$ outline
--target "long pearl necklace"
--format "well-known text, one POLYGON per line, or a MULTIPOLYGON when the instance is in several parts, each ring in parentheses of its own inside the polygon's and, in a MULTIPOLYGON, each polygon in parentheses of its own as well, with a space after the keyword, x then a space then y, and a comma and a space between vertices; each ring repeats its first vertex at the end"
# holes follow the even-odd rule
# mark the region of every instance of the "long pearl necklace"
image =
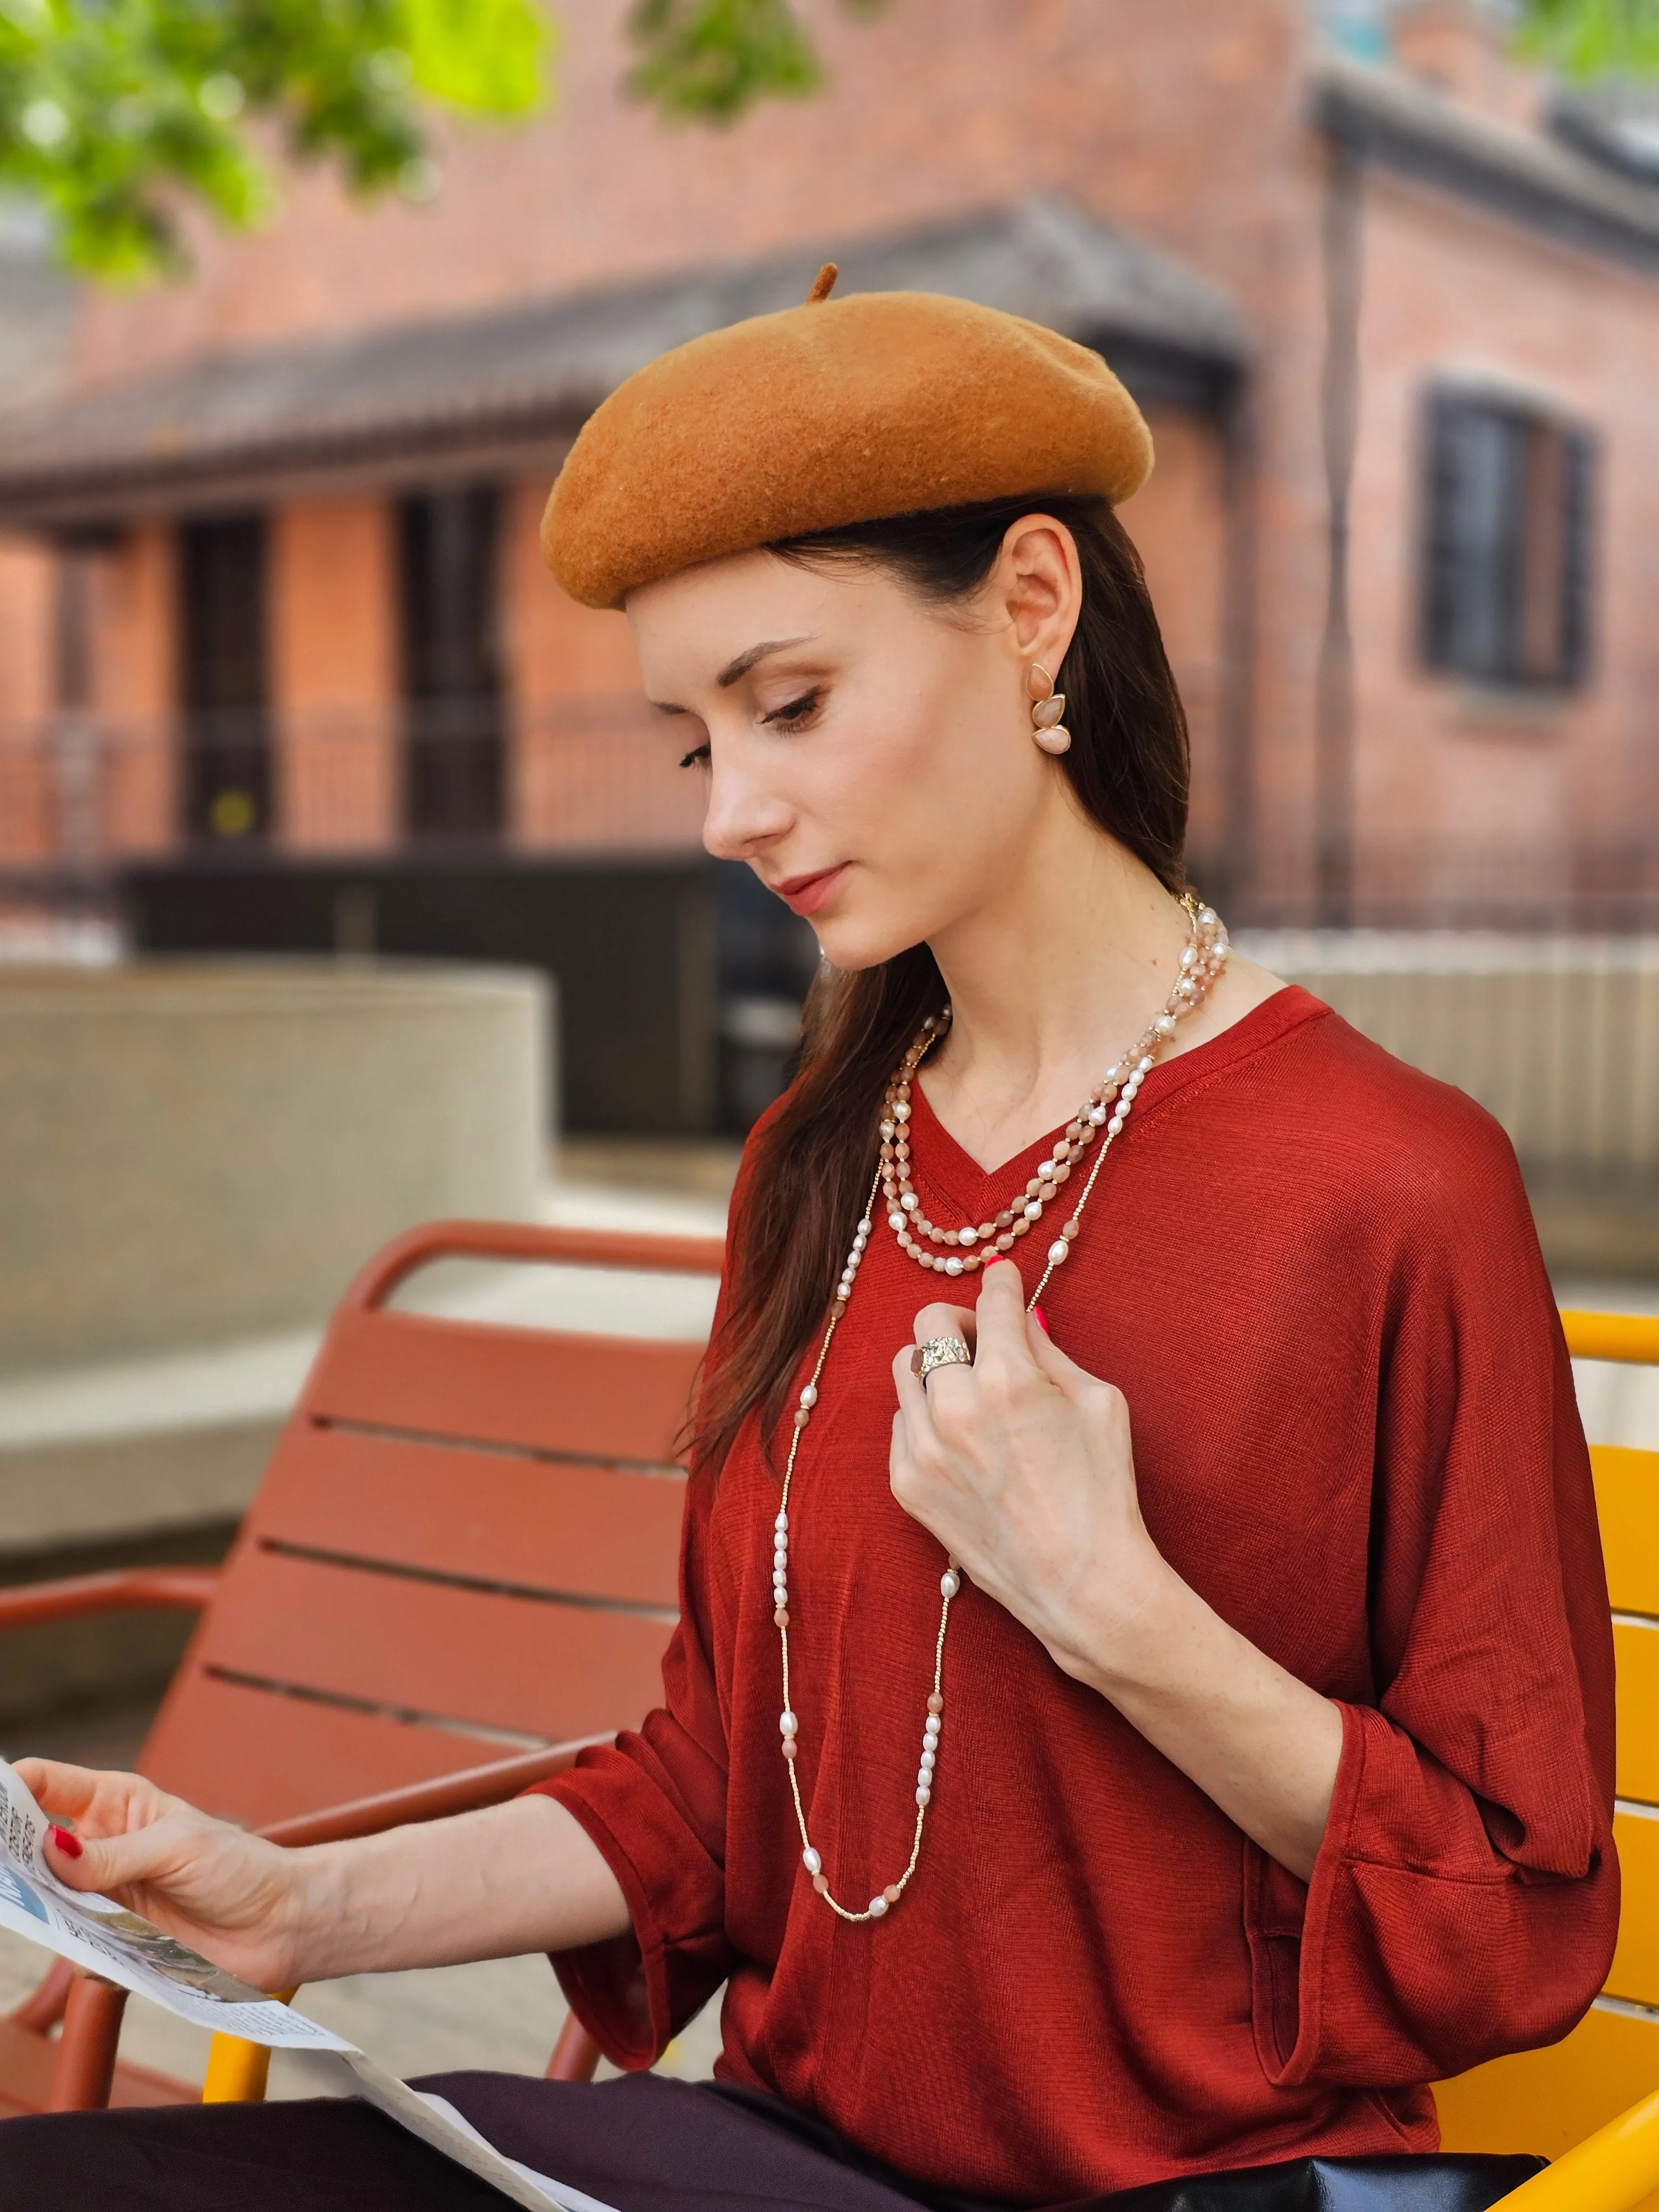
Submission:
POLYGON ((934 1782, 944 1714, 943 1662, 951 1604, 960 1589, 960 1569, 949 1558, 940 1580, 941 1606, 915 1795, 916 1812, 909 1857, 901 1875, 858 1911, 833 1896, 820 1854, 811 1840, 799 1779, 799 1720, 792 1697, 787 1572, 791 1528, 790 1498, 801 1442, 818 1401, 820 1379, 873 1230, 878 1194, 889 1200, 888 1221, 900 1247, 923 1267, 953 1277, 977 1271, 1029 1233, 1103 1127, 1106 1133, 1071 1217, 1048 1251, 1046 1267, 1026 1308, 1035 1308, 1055 1267, 1066 1260, 1107 1153, 1122 1131, 1142 1082, 1182 1018, 1201 1004, 1228 957, 1227 932, 1214 912, 1188 892, 1182 900, 1190 930, 1176 982, 1161 1012, 1101 1080, 1016 1203, 988 1223, 943 1231, 926 1220, 908 1176, 911 1084, 925 1054, 949 1027, 950 1010, 927 1018, 887 1091, 880 1127, 881 1157, 837 1288, 811 1377, 799 1395, 773 1534, 773 1618, 780 1636, 783 1700, 779 1729, 805 1865, 814 1890, 841 1920, 858 1924, 883 1919, 898 1901, 916 1872, 934 1782), (955 1247, 947 1255, 923 1250, 914 1231, 939 1247, 955 1247))

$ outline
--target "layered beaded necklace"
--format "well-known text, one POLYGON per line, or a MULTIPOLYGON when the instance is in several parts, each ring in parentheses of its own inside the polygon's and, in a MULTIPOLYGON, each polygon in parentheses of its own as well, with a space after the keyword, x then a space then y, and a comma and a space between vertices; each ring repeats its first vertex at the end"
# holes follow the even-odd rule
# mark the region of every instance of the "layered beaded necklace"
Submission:
POLYGON ((923 1058, 949 1028, 951 1009, 927 1018, 887 1090, 880 1123, 880 1162, 842 1271, 811 1377, 799 1395, 773 1534, 773 1615, 781 1642, 783 1704, 779 1726, 805 1865, 813 1888, 840 1919, 854 1924, 881 1920, 898 1901, 917 1869, 927 1809, 932 1799, 943 1719, 943 1662, 951 1603, 960 1589, 960 1570, 948 1559, 939 1584, 942 1601, 915 1796, 916 1812, 909 1857, 901 1875, 858 1911, 832 1895, 820 1852, 811 1844, 799 1778, 799 1721, 792 1698, 787 1572, 791 1530, 790 1498, 802 1439, 811 1419, 828 1355, 874 1228, 878 1193, 887 1201, 887 1221, 901 1249, 923 1267, 953 1278, 976 1272, 1030 1234, 1103 1128, 1105 1135, 1071 1215, 1047 1252, 1045 1269, 1026 1306, 1035 1307, 1056 1267, 1065 1262, 1107 1153, 1124 1127, 1139 1088, 1181 1019, 1201 1004, 1224 967, 1229 948, 1226 930, 1213 910, 1188 893, 1181 901, 1188 920, 1188 940, 1181 955, 1178 975, 1162 1011, 1097 1085, 1020 1196, 989 1221, 945 1230, 927 1220, 909 1176, 912 1084, 923 1058))

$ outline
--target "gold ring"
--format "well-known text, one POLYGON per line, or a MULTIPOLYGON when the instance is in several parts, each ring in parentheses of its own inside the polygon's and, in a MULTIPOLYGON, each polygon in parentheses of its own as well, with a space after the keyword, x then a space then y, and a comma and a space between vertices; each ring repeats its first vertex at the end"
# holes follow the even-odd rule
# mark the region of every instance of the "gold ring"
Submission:
POLYGON ((936 1369, 956 1364, 972 1365, 972 1354, 965 1340, 958 1336, 939 1336, 915 1347, 911 1356, 912 1371, 925 1382, 936 1369))

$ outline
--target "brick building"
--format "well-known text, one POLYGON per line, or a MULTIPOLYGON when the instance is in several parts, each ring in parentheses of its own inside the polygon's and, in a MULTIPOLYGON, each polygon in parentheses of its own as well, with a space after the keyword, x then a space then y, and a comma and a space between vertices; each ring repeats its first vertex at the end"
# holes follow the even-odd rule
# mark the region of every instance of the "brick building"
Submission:
MULTIPOLYGON (((799 945, 696 860, 696 796, 640 709, 624 623, 566 604, 539 568, 534 525, 557 458, 586 410, 637 362, 702 328, 800 298, 820 258, 842 261, 844 287, 927 285, 1026 312, 1103 349, 1147 408, 1160 460, 1124 518, 1142 549, 1194 728, 1194 872, 1237 912, 1328 918, 1623 916, 1659 886, 1651 700, 1658 691, 1659 176, 1612 111, 1559 101, 1503 58, 1491 19, 1470 0, 1345 0, 1311 19, 1306 0, 897 1, 874 25, 825 20, 831 89, 720 134, 671 129, 619 98, 625 0, 568 9, 556 110, 518 134, 456 129, 435 203, 355 210, 320 177, 296 179, 284 222, 253 239, 204 238, 187 286, 76 302, 55 389, 0 416, 0 866, 17 890, 121 870, 151 939, 556 951, 583 1062, 602 1063, 605 1021, 656 990, 679 1073, 672 1119, 700 1127, 720 1109, 704 1007, 721 996, 731 1053, 764 1052, 771 1005, 799 974, 799 945), (1376 58, 1336 48, 1358 15, 1376 58)), ((577 1120, 628 1118, 621 1091, 573 1097, 577 1120)), ((728 1114, 764 1078, 728 1075, 728 1114)))

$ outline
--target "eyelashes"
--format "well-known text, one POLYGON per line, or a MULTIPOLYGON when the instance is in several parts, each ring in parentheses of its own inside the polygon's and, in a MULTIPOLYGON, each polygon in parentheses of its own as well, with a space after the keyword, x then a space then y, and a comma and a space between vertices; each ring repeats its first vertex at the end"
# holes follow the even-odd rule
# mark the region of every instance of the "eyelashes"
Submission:
POLYGON ((816 710, 819 702, 819 691, 815 688, 807 693, 761 717, 763 725, 775 727, 787 733, 800 728, 816 710))
MULTIPOLYGON (((787 735, 803 729, 817 711, 820 702, 820 693, 817 688, 761 717, 762 724, 787 735)), ((684 754, 678 765, 683 769, 708 766, 711 757, 709 744, 706 742, 684 754)))

